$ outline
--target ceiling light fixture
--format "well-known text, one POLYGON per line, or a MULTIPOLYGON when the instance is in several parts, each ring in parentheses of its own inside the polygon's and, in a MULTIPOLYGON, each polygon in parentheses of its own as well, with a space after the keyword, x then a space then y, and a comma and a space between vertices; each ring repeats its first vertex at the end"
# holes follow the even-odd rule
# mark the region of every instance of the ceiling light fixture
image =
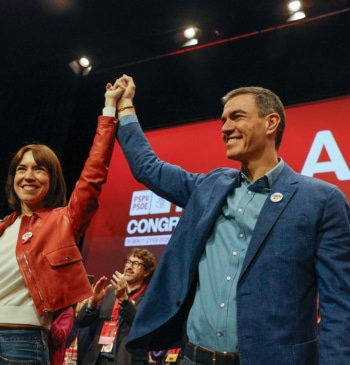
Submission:
POLYGON ((79 75, 86 76, 89 74, 92 68, 92 66, 90 60, 85 56, 84 56, 70 62, 69 63, 70 68, 72 69, 75 74, 79 76, 79 75))
POLYGON ((200 37, 202 33, 200 29, 194 26, 189 26, 191 27, 187 27, 183 32, 183 36, 185 37, 185 41, 182 43, 182 47, 185 47, 197 45, 199 41, 199 37, 200 37))
POLYGON ((297 1, 291 1, 288 3, 288 7, 289 11, 293 13, 299 11, 301 8, 301 2, 296 0, 297 1))
POLYGON ((184 34, 185 38, 189 39, 193 39, 195 37, 196 33, 196 28, 194 27, 190 27, 184 30, 184 34))
POLYGON ((291 0, 293 1, 289 1, 288 5, 287 5, 289 12, 290 15, 286 22, 289 22, 299 20, 305 18, 306 16, 303 10, 302 9, 302 2, 297 0, 291 0))

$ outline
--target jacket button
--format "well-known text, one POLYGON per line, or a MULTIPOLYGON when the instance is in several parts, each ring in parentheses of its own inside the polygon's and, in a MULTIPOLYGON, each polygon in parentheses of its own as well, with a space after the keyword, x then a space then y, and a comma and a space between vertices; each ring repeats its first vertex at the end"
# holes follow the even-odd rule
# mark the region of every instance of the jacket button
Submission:
POLYGON ((180 299, 176 299, 175 302, 176 305, 179 306, 181 302, 180 299))
POLYGON ((71 259, 68 255, 66 258, 67 261, 70 261, 71 259))

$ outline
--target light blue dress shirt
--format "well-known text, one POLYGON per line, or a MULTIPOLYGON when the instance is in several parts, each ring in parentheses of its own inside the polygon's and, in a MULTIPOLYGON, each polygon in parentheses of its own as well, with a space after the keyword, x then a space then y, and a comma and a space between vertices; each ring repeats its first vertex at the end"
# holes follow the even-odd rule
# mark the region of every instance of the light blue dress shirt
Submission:
POLYGON ((281 159, 276 166, 252 185, 241 171, 240 178, 241 184, 228 195, 226 203, 223 207, 221 214, 214 225, 212 234, 206 244, 205 250, 199 264, 199 280, 193 305, 190 312, 187 324, 187 332, 190 342, 213 351, 228 352, 238 352, 237 320, 237 306, 236 289, 239 276, 248 246, 252 236, 254 228, 263 205, 269 193, 271 187, 283 169, 284 164, 281 159))

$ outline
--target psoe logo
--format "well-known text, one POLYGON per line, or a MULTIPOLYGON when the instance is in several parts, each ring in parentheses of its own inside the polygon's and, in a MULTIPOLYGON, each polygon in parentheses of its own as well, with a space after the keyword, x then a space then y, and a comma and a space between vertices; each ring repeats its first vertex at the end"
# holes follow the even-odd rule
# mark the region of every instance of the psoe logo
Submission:
POLYGON ((144 190, 140 191, 134 191, 132 197, 130 207, 129 215, 132 216, 142 215, 157 214, 170 213, 171 206, 170 202, 160 197, 154 193, 149 190, 144 190))
MULTIPOLYGON (((165 214, 165 216, 153 218, 153 217, 139 219, 131 219, 127 225, 127 232, 128 236, 125 237, 124 244, 125 247, 136 246, 143 246, 166 245, 171 237, 171 233, 176 226, 180 218, 179 216, 171 217, 167 216, 171 210, 171 203, 155 194, 149 190, 143 190, 141 191, 134 191, 132 197, 129 212, 130 216, 134 216, 156 214, 165 214)), ((175 206, 175 212, 182 212, 182 208, 175 206)))

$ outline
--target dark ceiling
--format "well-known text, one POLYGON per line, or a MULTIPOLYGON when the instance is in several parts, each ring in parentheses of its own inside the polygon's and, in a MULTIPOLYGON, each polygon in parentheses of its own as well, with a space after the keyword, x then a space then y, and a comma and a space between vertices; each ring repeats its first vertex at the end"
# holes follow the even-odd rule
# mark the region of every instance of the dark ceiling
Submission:
MULTIPOLYGON (((1 180, 3 184, 11 155, 22 145, 35 140, 49 145, 55 149, 61 158, 67 178, 68 186, 72 187, 86 157, 96 124, 96 118, 103 106, 104 85, 125 73, 133 76, 137 87, 135 103, 144 130, 169 125, 187 123, 219 116, 221 112, 220 97, 230 90, 243 85, 260 85, 271 89, 281 96, 283 102, 287 105, 350 94, 350 0, 303 0, 306 19, 292 23, 287 22, 286 0, 194 0, 180 1, 43 0, 8 0, 0 3, 0 49, 1 53, 0 84, 0 118, 2 130, 1 180), (183 49, 178 35, 183 26, 192 23, 203 29, 199 47, 183 49), (69 62, 83 54, 91 56, 94 66, 88 77, 76 76, 68 66, 69 62)), ((3 211, 4 202, 2 197, 0 203, 3 211)))

